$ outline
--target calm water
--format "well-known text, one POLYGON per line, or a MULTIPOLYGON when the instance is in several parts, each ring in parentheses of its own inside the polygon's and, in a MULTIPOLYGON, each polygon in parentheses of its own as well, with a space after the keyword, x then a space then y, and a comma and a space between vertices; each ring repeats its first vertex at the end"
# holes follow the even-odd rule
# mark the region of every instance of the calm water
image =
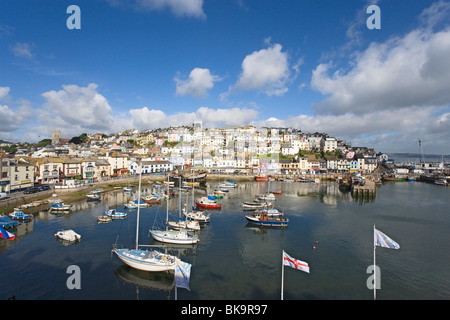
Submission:
MULTIPOLYGON (((242 182, 222 200, 222 210, 212 212, 211 222, 200 231, 200 242, 197 246, 179 248, 171 252, 192 265, 190 285, 191 290, 177 289, 178 299, 202 300, 207 299, 279 299, 281 283, 281 254, 283 249, 293 257, 308 262, 311 270, 310 274, 285 267, 284 296, 285 300, 306 299, 373 299, 373 291, 366 287, 367 267, 373 263, 373 225, 399 243, 402 248, 398 250, 377 248, 377 264, 381 270, 381 289, 377 291, 377 299, 450 299, 450 277, 447 269, 450 264, 450 188, 415 182, 385 184, 378 188, 376 198, 372 201, 355 200, 349 193, 342 194, 334 183, 319 184, 271 182, 271 189, 283 190, 277 197, 276 206, 284 211, 291 221, 287 229, 260 229, 247 224, 241 202, 267 190, 267 182, 242 182)), ((17 228, 15 241, 0 240, 0 300, 14 295, 20 299, 174 299, 174 275, 145 273, 129 269, 111 254, 112 243, 117 242, 129 247, 134 246, 136 210, 128 210, 128 218, 105 224, 97 224, 97 216, 103 214, 106 208, 122 208, 122 204, 137 196, 117 191, 102 195, 100 203, 81 202, 74 205, 72 212, 59 217, 42 211, 29 223, 22 224, 17 228), (83 235, 80 243, 64 246, 53 237, 57 230, 70 228, 83 235), (81 268, 81 290, 69 290, 65 284, 69 275, 66 271, 71 264, 81 268)), ((165 219, 166 203, 141 210, 140 244, 156 244, 148 234, 148 229, 165 219)), ((174 198, 169 205, 171 214, 178 215, 178 199, 174 198)), ((203 195, 197 190, 196 197, 203 195)))

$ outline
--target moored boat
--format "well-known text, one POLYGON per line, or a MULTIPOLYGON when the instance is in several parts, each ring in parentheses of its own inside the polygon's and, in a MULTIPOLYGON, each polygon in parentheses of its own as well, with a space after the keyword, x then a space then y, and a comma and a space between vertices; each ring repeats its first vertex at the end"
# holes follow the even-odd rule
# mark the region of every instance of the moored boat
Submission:
POLYGON ((255 224, 260 226, 275 227, 287 227, 288 225, 288 219, 281 215, 282 216, 271 216, 267 214, 263 213, 256 213, 252 215, 246 215, 246 218, 250 223, 255 224))
POLYGON ((32 218, 32 215, 28 214, 26 214, 22 211, 17 209, 16 208, 13 212, 9 213, 10 218, 14 220, 28 220, 32 218))
POLYGON ((71 206, 72 205, 66 205, 62 202, 58 202, 56 203, 51 203, 50 206, 50 210, 53 211, 66 211, 70 210, 71 206))
POLYGON ((199 200, 198 200, 195 202, 198 207, 201 207, 211 209, 219 209, 221 208, 221 204, 216 201, 217 200, 213 198, 215 197, 203 197, 199 200))
POLYGON ((123 218, 127 217, 127 213, 121 212, 117 212, 116 209, 112 209, 105 211, 105 213, 106 215, 111 217, 112 218, 123 218))
POLYGON ((103 216, 98 216, 97 218, 98 222, 103 222, 101 223, 110 222, 112 221, 112 217, 107 215, 101 215, 103 216))
POLYGON ((81 235, 80 235, 73 230, 71 229, 67 229, 69 230, 62 230, 58 231, 55 235, 58 239, 71 242, 78 241, 81 239, 81 235))

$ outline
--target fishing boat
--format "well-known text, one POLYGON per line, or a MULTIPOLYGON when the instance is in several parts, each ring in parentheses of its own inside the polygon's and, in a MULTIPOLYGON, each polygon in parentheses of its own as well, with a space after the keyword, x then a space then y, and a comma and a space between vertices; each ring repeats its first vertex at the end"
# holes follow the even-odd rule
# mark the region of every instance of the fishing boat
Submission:
POLYGON ((258 214, 264 214, 270 217, 280 217, 284 215, 284 214, 281 210, 274 208, 266 208, 262 209, 259 209, 255 210, 255 213, 258 214))
POLYGON ((215 197, 207 196, 209 197, 202 197, 201 199, 196 201, 196 206, 211 209, 219 209, 221 208, 221 204, 216 201, 217 200, 213 198, 215 197))
POLYGON ((210 221, 210 214, 206 214, 204 211, 192 209, 194 210, 187 212, 185 208, 183 208, 183 213, 186 217, 186 219, 196 221, 200 223, 209 223, 210 221))
POLYGON ((258 181, 267 181, 269 180, 268 176, 260 175, 259 176, 255 176, 255 180, 258 181))
POLYGON ((161 201, 161 197, 157 197, 153 195, 148 196, 144 197, 143 196, 142 201, 143 201, 149 204, 159 204, 161 201))
POLYGON ((100 195, 97 193, 90 193, 85 196, 90 200, 100 200, 100 195))
POLYGON ((62 230, 58 231, 55 235, 58 239, 71 242, 78 241, 81 239, 81 235, 77 234, 76 232, 71 229, 67 229, 69 230, 62 230))
POLYGON ((111 217, 112 218, 123 218, 127 217, 127 213, 123 212, 117 212, 116 209, 112 209, 105 211, 105 213, 106 215, 111 217))
POLYGON ((277 215, 273 216, 263 212, 264 213, 256 213, 252 215, 246 215, 246 218, 250 223, 255 224, 260 226, 275 227, 286 227, 288 226, 288 222, 289 220, 282 215, 277 215))
POLYGON ((448 183, 446 179, 437 179, 434 183, 437 185, 441 185, 446 186, 448 185, 448 183))
POLYGON ((50 210, 53 211, 66 211, 70 210, 71 206, 72 205, 66 205, 62 202, 58 202, 56 203, 51 203, 50 206, 50 210))
POLYGON ((101 215, 103 216, 98 216, 97 218, 98 222, 107 223, 105 222, 110 222, 112 221, 112 217, 107 215, 101 215))
MULTIPOLYGON (((140 208, 139 206, 137 211, 136 236, 136 244, 134 249, 126 249, 122 248, 116 244, 114 245, 112 250, 122 262, 135 269, 152 272, 168 271, 173 272, 175 271, 176 263, 175 257, 171 255, 159 252, 158 250, 145 250, 139 249, 139 245, 138 241, 139 237, 139 222, 140 208)), ((140 199, 141 187, 141 173, 139 173, 139 184, 138 199, 140 199)))
POLYGON ((32 215, 23 213, 24 212, 18 209, 14 209, 14 211, 10 213, 9 212, 9 217, 14 220, 28 220, 32 218, 32 215))

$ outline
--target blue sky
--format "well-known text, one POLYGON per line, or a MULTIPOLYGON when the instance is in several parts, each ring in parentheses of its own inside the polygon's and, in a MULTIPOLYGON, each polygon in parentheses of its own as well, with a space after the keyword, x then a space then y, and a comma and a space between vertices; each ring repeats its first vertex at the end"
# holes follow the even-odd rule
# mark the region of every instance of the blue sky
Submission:
POLYGON ((0 139, 12 141, 37 141, 50 137, 53 129, 60 129, 63 137, 77 136, 82 133, 99 132, 109 133, 132 128, 139 130, 180 125, 190 125, 195 121, 202 121, 204 127, 244 125, 294 127, 306 132, 324 132, 357 145, 373 147, 382 152, 419 152, 418 139, 422 139, 424 151, 428 153, 448 154, 450 133, 450 2, 442 0, 433 1, 333 0, 159 0, 21 1, 5 0, 0 2, 0 139), (81 11, 81 29, 68 30, 66 22, 71 15, 65 12, 70 5, 77 5, 81 11), (366 20, 372 15, 365 12, 372 3, 381 9, 381 29, 367 29, 366 20))

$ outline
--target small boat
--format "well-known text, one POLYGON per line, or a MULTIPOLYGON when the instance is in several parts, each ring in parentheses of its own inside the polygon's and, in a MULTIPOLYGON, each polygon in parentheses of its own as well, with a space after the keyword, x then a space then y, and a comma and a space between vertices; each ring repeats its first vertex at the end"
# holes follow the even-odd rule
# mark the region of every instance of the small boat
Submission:
POLYGON ((67 229, 69 230, 61 230, 56 233, 55 236, 56 237, 62 240, 71 242, 78 241, 81 239, 81 235, 78 234, 71 229, 67 229))
POLYGON ((259 175, 261 176, 256 176, 255 179, 257 181, 268 181, 269 177, 268 179, 268 176, 259 175))
POLYGON ((256 210, 255 209, 255 214, 264 214, 270 217, 279 217, 284 215, 284 213, 282 211, 275 208, 264 208, 266 209, 256 210))
POLYGON ((221 208, 221 204, 217 202, 214 198, 215 197, 203 197, 195 202, 197 206, 205 208, 214 209, 219 209, 221 208))
POLYGON ((131 209, 136 209, 138 208, 138 204, 132 201, 130 201, 126 204, 124 204, 124 208, 131 209))
POLYGON ((161 198, 159 197, 153 196, 154 195, 150 196, 147 196, 142 198, 143 201, 149 204, 159 204, 161 202, 161 198))
POLYGON ((439 179, 434 182, 436 185, 440 185, 447 186, 448 184, 447 180, 445 179, 439 179))
POLYGON ((132 190, 132 188, 127 186, 128 187, 124 187, 123 190, 125 192, 131 192, 132 190))
POLYGON ((111 217, 112 218, 125 218, 127 215, 127 213, 121 212, 117 212, 116 209, 112 209, 105 211, 105 213, 106 215, 111 217))
POLYGON ((242 205, 244 209, 256 209, 260 208, 271 207, 272 205, 273 204, 269 202, 255 201, 249 201, 247 202, 242 202, 242 205))
POLYGON ((223 199, 224 195, 222 194, 218 194, 214 193, 207 196, 211 196, 215 198, 216 199, 223 199))
POLYGON ((269 200, 273 201, 276 200, 275 195, 272 193, 268 193, 258 196, 257 197, 258 199, 263 200, 269 200))
POLYGON ((225 195, 228 190, 226 191, 218 190, 214 190, 214 192, 212 193, 219 195, 225 195))
POLYGON ((210 222, 210 215, 205 213, 204 211, 197 210, 193 210, 189 212, 187 212, 183 207, 183 213, 186 217, 189 220, 198 221, 196 222, 202 223, 206 223, 210 222))
POLYGON ((281 190, 277 190, 279 191, 270 191, 270 193, 275 194, 281 194, 281 190))
POLYGON ((230 180, 231 181, 227 181, 223 183, 221 183, 217 186, 220 188, 235 188, 237 187, 237 183, 234 183, 234 182, 230 180))
POLYGON ((168 227, 178 230, 183 229, 194 231, 196 231, 200 230, 200 226, 198 221, 193 220, 189 220, 181 218, 180 217, 179 221, 168 221, 167 224, 168 227))
POLYGON ((182 229, 180 230, 150 230, 151 235, 155 240, 166 243, 181 244, 194 244, 199 242, 198 236, 188 233, 186 229, 182 229))
POLYGON ((112 221, 112 217, 107 215, 102 215, 104 216, 99 216, 97 217, 98 221, 98 222, 107 223, 105 222, 110 222, 112 221))
POLYGON ((90 193, 85 196, 90 200, 100 200, 100 195, 97 193, 90 193))
POLYGON ((32 218, 32 215, 23 213, 23 211, 16 209, 13 212, 9 213, 10 218, 14 220, 28 220, 32 218))
POLYGON ((250 223, 255 224, 260 226, 275 227, 286 227, 288 226, 288 222, 289 220, 282 215, 280 216, 271 216, 267 214, 263 213, 256 213, 252 215, 246 215, 246 218, 250 223))
POLYGON ((71 206, 72 205, 66 205, 62 202, 56 202, 58 203, 54 203, 50 204, 50 210, 53 211, 66 211, 70 210, 71 206))

